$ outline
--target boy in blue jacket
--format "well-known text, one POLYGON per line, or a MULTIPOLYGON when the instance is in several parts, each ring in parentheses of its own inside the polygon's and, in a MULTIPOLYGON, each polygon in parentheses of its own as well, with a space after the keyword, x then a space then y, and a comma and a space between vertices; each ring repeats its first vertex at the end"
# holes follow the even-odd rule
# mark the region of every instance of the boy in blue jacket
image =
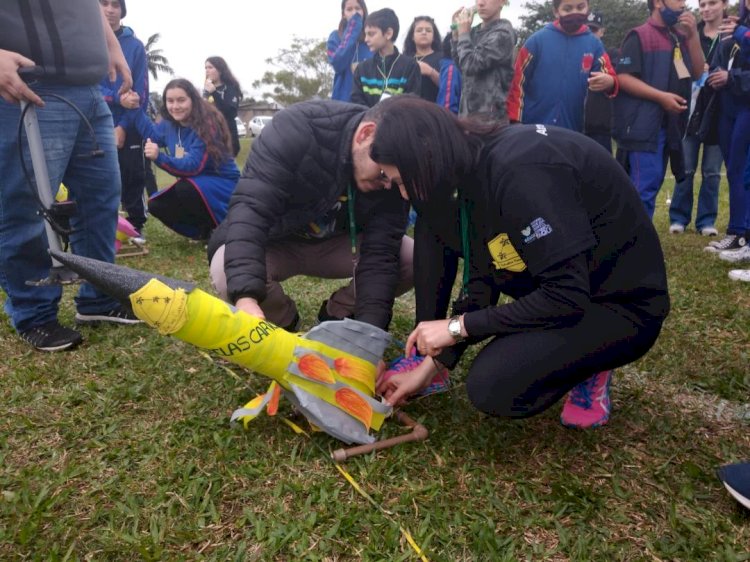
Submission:
POLYGON ((101 92, 112 113, 118 150, 118 156, 122 186, 121 203, 128 215, 128 220, 141 235, 146 221, 146 212, 144 200, 145 178, 145 166, 142 149, 142 139, 134 127, 127 125, 126 110, 140 107, 145 108, 148 102, 149 87, 146 54, 143 43, 136 37, 132 29, 121 24, 121 20, 127 13, 125 0, 99 0, 104 15, 118 40, 133 77, 133 90, 122 96, 117 94, 121 84, 120 76, 114 82, 105 76, 100 83, 101 92))
POLYGON ((508 98, 508 113, 510 122, 553 125, 583 133, 585 101, 588 91, 605 92, 614 97, 617 93, 618 84, 614 70, 602 43, 590 30, 586 24, 589 13, 588 0, 554 0, 553 7, 557 19, 532 35, 521 49, 515 63, 515 72, 508 98))

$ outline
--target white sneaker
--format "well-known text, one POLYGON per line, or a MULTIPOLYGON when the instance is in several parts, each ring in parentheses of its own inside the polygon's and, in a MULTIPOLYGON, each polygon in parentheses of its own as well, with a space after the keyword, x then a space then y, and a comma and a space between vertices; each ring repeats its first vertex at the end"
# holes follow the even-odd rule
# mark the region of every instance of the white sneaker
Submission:
POLYGON ((718 230, 714 227, 710 226, 712 227, 704 227, 700 230, 700 234, 703 236, 712 237, 718 236, 718 230))
POLYGON ((736 263, 744 261, 750 261, 750 246, 745 245, 739 249, 733 250, 727 250, 719 252, 719 257, 721 260, 733 263, 736 263))
POLYGON ((733 280, 739 281, 750 282, 750 270, 731 270, 728 274, 729 278, 733 280))
POLYGON ((677 223, 672 223, 669 228, 669 232, 672 234, 680 234, 684 233, 685 229, 685 226, 681 224, 677 223))

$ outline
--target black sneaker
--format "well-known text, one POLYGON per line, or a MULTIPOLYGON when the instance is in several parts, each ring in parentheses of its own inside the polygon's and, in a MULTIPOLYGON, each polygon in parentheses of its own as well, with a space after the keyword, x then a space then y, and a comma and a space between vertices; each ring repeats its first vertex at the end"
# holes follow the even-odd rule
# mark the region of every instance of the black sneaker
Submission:
POLYGON ((66 349, 70 349, 81 343, 83 339, 80 333, 72 329, 63 326, 56 320, 31 328, 19 333, 19 336, 37 350, 49 352, 61 351, 66 349))
POLYGON ((76 314, 75 319, 76 323, 81 324, 96 324, 101 322, 105 322, 121 324, 137 324, 143 322, 136 317, 130 308, 119 304, 117 307, 107 312, 84 314, 80 312, 76 314))
POLYGON ((731 234, 727 234, 722 240, 710 242, 704 249, 704 251, 715 253, 719 253, 723 251, 740 249, 746 245, 746 240, 744 236, 735 235, 731 234))

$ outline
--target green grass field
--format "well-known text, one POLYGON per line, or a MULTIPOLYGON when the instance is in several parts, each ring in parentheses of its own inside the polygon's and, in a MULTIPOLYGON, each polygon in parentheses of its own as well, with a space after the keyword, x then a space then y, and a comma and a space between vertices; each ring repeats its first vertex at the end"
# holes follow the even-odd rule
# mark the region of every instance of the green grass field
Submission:
MULTIPOLYGON (((0 395, 5 408, 0 425, 0 560, 418 560, 400 528, 409 532, 429 560, 462 561, 489 560, 750 560, 750 514, 732 500, 714 475, 717 465, 750 457, 750 285, 728 280, 729 265, 701 251, 707 241, 693 232, 669 236, 664 191, 659 196, 656 219, 668 265, 673 307, 659 342, 644 359, 618 371, 613 384, 613 418, 607 427, 590 431, 565 430, 558 422, 559 406, 526 422, 491 419, 473 410, 465 397, 462 367, 454 371, 452 392, 412 403, 405 410, 431 430, 428 441, 349 460, 344 467, 382 509, 358 494, 327 457, 340 443, 323 434, 297 435, 278 418, 260 416, 246 431, 228 426, 230 412, 267 387, 267 380, 232 367, 233 375, 187 346, 146 327, 83 327, 85 344, 70 353, 36 353, 15 336, 6 319, 0 323, 0 395)), ((151 254, 119 263, 188 280, 209 290, 204 245, 189 243, 151 220, 146 228, 151 254)), ((308 327, 334 283, 298 278, 288 284, 308 327)), ((413 293, 398 299, 393 330, 403 340, 413 320, 413 293)), ((66 289, 60 316, 65 323, 73 322, 72 289, 66 289)), ((718 227, 727 225, 725 184, 718 227)), ((402 431, 390 421, 382 433, 388 437, 402 431)), ((291 416, 289 404, 283 404, 279 416, 291 416)))

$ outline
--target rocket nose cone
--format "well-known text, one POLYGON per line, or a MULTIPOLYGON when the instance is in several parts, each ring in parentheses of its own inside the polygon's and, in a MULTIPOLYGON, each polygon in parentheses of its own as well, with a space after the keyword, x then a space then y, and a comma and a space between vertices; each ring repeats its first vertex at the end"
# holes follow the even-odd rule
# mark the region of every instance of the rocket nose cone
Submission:
POLYGON ((101 291, 119 300, 124 301, 128 300, 130 294, 134 293, 155 277, 173 289, 182 288, 189 292, 194 288, 194 284, 157 275, 152 274, 138 270, 68 253, 50 250, 50 254, 85 280, 101 291))

